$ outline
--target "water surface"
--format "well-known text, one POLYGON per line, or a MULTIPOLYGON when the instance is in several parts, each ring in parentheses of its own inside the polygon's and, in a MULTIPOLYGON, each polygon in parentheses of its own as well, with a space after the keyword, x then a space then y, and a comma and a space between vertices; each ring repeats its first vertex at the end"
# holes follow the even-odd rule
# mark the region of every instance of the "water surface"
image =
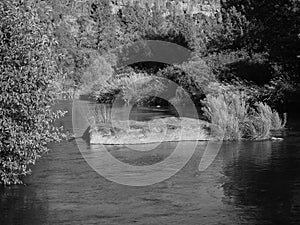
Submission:
MULTIPOLYGON (((186 166, 174 176, 164 182, 144 187, 132 187, 120 185, 107 180, 95 172, 85 161, 75 141, 50 144, 51 151, 46 155, 34 166, 32 175, 23 179, 26 185, 22 186, 0 187, 0 224, 20 224, 24 225, 47 224, 143 224, 242 224, 300 224, 300 136, 299 121, 290 119, 289 125, 290 129, 276 135, 284 136, 284 141, 280 142, 265 141, 261 142, 232 142, 224 143, 217 157, 210 167, 204 172, 198 172, 198 166, 206 145, 205 141, 199 143, 193 156, 186 166)), ((168 143, 160 146, 155 152, 134 154, 125 147, 111 147, 110 153, 123 162, 141 165, 156 163, 166 158, 174 147, 174 143, 168 143)), ((59 122, 72 132, 71 112, 59 122)), ((83 140, 78 143, 88 151, 95 150, 83 140)), ((70 110, 70 102, 63 102, 60 107, 70 110)), ((162 112, 152 114, 157 116, 162 112)), ((152 115, 149 111, 147 116, 152 115)))

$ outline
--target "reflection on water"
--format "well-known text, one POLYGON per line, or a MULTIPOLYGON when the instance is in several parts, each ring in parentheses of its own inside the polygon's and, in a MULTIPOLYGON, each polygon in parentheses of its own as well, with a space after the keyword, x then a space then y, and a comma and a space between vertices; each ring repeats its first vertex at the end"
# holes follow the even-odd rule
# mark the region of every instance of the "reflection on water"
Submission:
POLYGON ((287 137, 287 141, 274 143, 270 142, 244 143, 239 146, 239 154, 224 166, 223 170, 226 180, 223 185, 225 199, 224 200, 227 204, 231 204, 243 208, 245 218, 249 218, 249 216, 254 215, 255 219, 259 219, 266 224, 299 224, 300 188, 300 171, 299 138, 293 140, 287 137))
MULTIPOLYGON (((198 168, 201 157, 206 146, 205 142, 199 142, 192 158, 186 166, 173 177, 161 183, 145 187, 133 187, 123 186, 109 181, 100 176, 86 163, 77 146, 75 141, 50 144, 51 151, 33 167, 33 175, 24 179, 26 186, 1 187, 0 194, 0 224, 130 224, 300 224, 300 133, 295 120, 289 125, 295 129, 276 135, 285 135, 285 140, 281 142, 230 142, 224 143, 220 152, 213 164, 205 172, 199 172, 198 168)), ((124 162, 140 165, 157 163, 165 159, 170 154, 174 144, 170 143, 159 147, 155 151, 134 153, 121 147, 111 147, 110 151, 113 156, 124 162)), ((59 122, 64 125, 71 131, 71 113, 59 122)), ((86 145, 86 151, 95 151, 84 141, 80 141, 81 145, 86 145)), ((70 109, 70 104, 62 104, 66 109, 70 109)))

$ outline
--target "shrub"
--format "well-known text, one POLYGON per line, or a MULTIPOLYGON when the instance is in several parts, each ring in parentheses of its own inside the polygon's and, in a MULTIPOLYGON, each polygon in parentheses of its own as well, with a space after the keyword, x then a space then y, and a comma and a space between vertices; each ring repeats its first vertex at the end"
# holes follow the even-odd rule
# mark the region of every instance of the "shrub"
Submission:
POLYGON ((112 79, 110 79, 103 82, 101 81, 95 82, 94 86, 92 88, 91 92, 92 98, 95 98, 98 102, 103 103, 112 103, 116 97, 121 91, 121 88, 116 80, 112 79))
POLYGON ((210 37, 208 45, 208 52, 218 52, 223 50, 232 49, 240 49, 244 47, 248 47, 249 43, 251 43, 249 40, 249 34, 252 30, 252 25, 245 15, 240 12, 234 7, 232 7, 225 9, 224 7, 222 10, 222 22, 214 25, 215 29, 211 32, 210 37))
POLYGON ((250 54, 244 50, 240 50, 238 51, 226 51, 209 55, 204 59, 208 64, 219 81, 236 86, 236 88, 244 89, 248 92, 249 98, 251 95, 252 101, 260 101, 265 102, 273 108, 278 109, 282 107, 286 99, 295 92, 295 86, 292 81, 282 67, 276 63, 270 61, 268 53, 258 53, 250 54))
POLYGON ((285 113, 284 112, 283 119, 279 116, 278 112, 274 111, 273 110, 272 117, 272 129, 275 130, 279 130, 285 128, 287 121, 287 114, 285 113))
POLYGON ((291 80, 280 75, 277 75, 277 77, 273 79, 261 89, 259 97, 262 101, 266 102, 274 108, 279 108, 283 106, 284 102, 292 96, 293 96, 296 91, 296 87, 294 83, 291 80))
POLYGON ((211 69, 203 59, 196 55, 192 57, 190 61, 183 63, 180 67, 186 74, 193 78, 198 85, 203 89, 210 83, 216 81, 216 79, 214 75, 211 70, 211 69))
POLYGON ((196 57, 191 60, 187 62, 180 65, 173 65, 166 68, 158 72, 157 76, 165 78, 172 81, 177 84, 186 91, 195 102, 199 102, 203 98, 207 88, 210 83, 216 81, 216 80, 207 64, 201 59, 196 57))
POLYGON ((238 79, 249 81, 261 86, 268 83, 271 79, 275 72, 268 58, 269 57, 267 53, 254 53, 250 54, 247 50, 243 49, 242 50, 232 51, 224 51, 217 53, 211 54, 208 56, 206 58, 207 63, 211 66, 214 73, 219 80, 229 82, 238 79))
POLYGON ((279 115, 279 114, 276 110, 272 110, 271 107, 266 104, 262 103, 257 103, 259 104, 256 104, 258 111, 262 116, 262 117, 267 118, 270 120, 270 129, 275 130, 283 129, 285 126, 287 121, 287 117, 285 113, 284 115, 284 119, 282 120, 279 115))
POLYGON ((158 72, 158 76, 171 81, 175 83, 179 86, 181 87, 188 92, 188 94, 194 98, 199 99, 202 94, 203 96, 203 93, 200 86, 198 82, 196 81, 194 76, 191 76, 185 72, 180 67, 180 66, 172 65, 174 66, 169 66, 166 68, 158 72))
POLYGON ((275 112, 277 111, 271 109, 267 104, 260 102, 256 104, 255 103, 255 107, 250 109, 247 116, 245 121, 243 121, 242 126, 242 130, 243 136, 244 138, 260 140, 261 139, 265 139, 269 137, 270 135, 270 131, 272 130, 276 130, 284 128, 285 124, 280 118, 278 112, 275 112))
POLYGON ((252 32, 249 32, 246 44, 250 47, 251 50, 264 49, 271 53, 270 54, 272 61, 276 61, 285 66, 287 70, 293 74, 298 74, 299 66, 297 55, 299 55, 299 40, 298 36, 299 30, 298 20, 299 14, 299 0, 288 0, 284 1, 280 0, 272 1, 263 0, 259 1, 253 0, 228 0, 223 2, 224 8, 230 8, 234 5, 239 12, 243 12, 250 22, 252 32))
POLYGON ((81 78, 81 83, 82 81, 83 87, 81 87, 90 91, 91 87, 96 83, 94 82, 104 82, 110 78, 113 74, 113 69, 110 64, 106 61, 106 59, 100 56, 92 56, 93 58, 91 64, 83 74, 81 78))
POLYGON ((53 121, 63 114, 62 112, 53 112, 50 106, 54 103, 56 90, 53 88, 54 82, 57 78, 57 73, 54 55, 52 49, 54 45, 54 41, 51 37, 51 29, 40 21, 34 8, 32 8, 23 1, 9 1, 5 0, 0 2, 0 13, 1 17, 0 26, 0 120, 0 182, 5 185, 21 183, 21 177, 30 173, 28 166, 35 163, 44 153, 48 151, 47 143, 60 140, 61 136, 60 129, 53 127, 53 121))
POLYGON ((220 95, 216 97, 212 95, 208 95, 204 101, 203 100, 204 108, 203 106, 204 115, 207 117, 211 124, 212 135, 218 138, 222 138, 225 140, 237 140, 241 139, 241 134, 239 130, 239 122, 237 118, 232 114, 231 105, 228 101, 227 103, 224 95, 220 95))
POLYGON ((164 85, 162 81, 158 77, 152 76, 146 75, 148 74, 136 73, 133 72, 129 74, 119 75, 118 78, 111 79, 107 81, 103 84, 99 83, 94 86, 93 90, 93 94, 96 99, 100 102, 112 102, 118 95, 127 104, 136 104, 134 103, 140 104, 151 99, 153 96, 157 96, 163 91, 164 85))
POLYGON ((203 110, 204 114, 210 122, 211 124, 212 135, 218 138, 222 138, 225 140, 239 140, 244 138, 249 139, 254 139, 256 140, 269 138, 271 129, 280 129, 284 127, 285 123, 280 118, 277 112, 271 109, 267 104, 259 102, 252 107, 249 105, 246 94, 230 91, 220 92, 216 95, 208 94, 203 102, 204 105, 203 110))
POLYGON ((112 108, 110 104, 99 104, 98 103, 88 106, 89 108, 87 115, 87 119, 92 130, 97 130, 97 127, 100 125, 104 126, 108 125, 108 127, 111 123, 112 117, 112 108))
POLYGON ((260 102, 255 104, 256 109, 251 109, 251 110, 247 119, 244 124, 248 125, 248 127, 252 128, 249 130, 244 130, 244 136, 249 138, 252 139, 265 139, 269 137, 270 135, 270 131, 272 127, 271 121, 272 115, 270 108, 267 104, 263 103, 260 102))

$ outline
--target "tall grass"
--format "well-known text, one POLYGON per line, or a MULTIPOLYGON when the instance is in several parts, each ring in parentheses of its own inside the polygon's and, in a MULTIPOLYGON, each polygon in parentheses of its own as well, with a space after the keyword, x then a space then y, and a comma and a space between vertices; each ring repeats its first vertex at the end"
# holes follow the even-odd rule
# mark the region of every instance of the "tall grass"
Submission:
POLYGON ((271 130, 279 130, 284 128, 286 124, 287 120, 287 114, 285 113, 282 120, 279 115, 279 114, 276 110, 272 110, 271 107, 266 104, 262 103, 259 103, 255 105, 257 106, 259 112, 269 119, 270 119, 271 126, 271 130))
POLYGON ((122 92, 121 90, 123 100, 128 104, 140 103, 149 99, 154 96, 156 96, 163 91, 164 85, 159 79, 158 77, 151 76, 143 74, 134 73, 130 76, 121 78, 119 81, 120 82, 119 84, 122 90, 122 92))
POLYGON ((203 102, 204 105, 203 110, 205 115, 212 125, 211 129, 213 136, 227 140, 253 139, 255 140, 270 138, 270 131, 273 129, 281 129, 285 126, 286 120, 282 121, 276 111, 271 109, 267 104, 260 102, 251 107, 247 101, 247 96, 242 92, 221 92, 217 96, 209 94, 203 102))
POLYGON ((241 122, 241 129, 242 137, 248 139, 258 140, 262 139, 266 139, 270 137, 271 123, 271 115, 273 115, 269 113, 269 106, 263 103, 259 103, 255 104, 254 108, 250 108, 245 117, 245 120, 241 122))
POLYGON ((96 104, 94 108, 94 113, 96 121, 99 125, 99 123, 103 123, 105 124, 110 123, 112 118, 112 114, 111 112, 112 110, 111 105, 103 104, 96 104))
POLYGON ((97 128, 99 125, 106 126, 110 126, 112 119, 112 108, 110 104, 95 104, 91 105, 89 110, 88 111, 88 116, 87 114, 89 124, 91 128, 97 130, 97 128))
POLYGON ((287 115, 285 112, 283 115, 283 119, 279 116, 278 112, 274 111, 273 110, 272 117, 272 128, 273 130, 277 130, 284 129, 286 125, 287 121, 287 115))
POLYGON ((220 95, 216 97, 212 95, 208 95, 205 101, 203 101, 203 102, 205 106, 203 109, 204 113, 204 115, 208 118, 212 125, 211 130, 212 128, 212 134, 213 136, 222 138, 222 137, 226 140, 234 140, 239 139, 241 138, 241 134, 239 130, 239 121, 236 116, 232 113, 233 109, 231 104, 229 103, 224 95, 220 95))
POLYGON ((95 98, 101 102, 102 99, 108 99, 110 101, 118 95, 126 102, 124 103, 131 104, 140 103, 147 100, 153 96, 157 96, 161 92, 162 92, 164 88, 164 84, 160 81, 158 77, 151 76, 144 74, 131 72, 133 73, 125 74, 120 77, 115 78, 105 82, 104 84, 100 83, 95 85, 93 89, 94 94, 93 94, 95 98))

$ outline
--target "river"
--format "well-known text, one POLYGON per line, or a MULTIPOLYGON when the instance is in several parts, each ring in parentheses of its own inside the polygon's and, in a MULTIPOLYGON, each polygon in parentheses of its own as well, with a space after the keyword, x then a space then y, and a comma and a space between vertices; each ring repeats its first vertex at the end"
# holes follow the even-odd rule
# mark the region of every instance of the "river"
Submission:
MULTIPOLYGON (((270 141, 252 142, 248 141, 238 142, 224 142, 220 151, 213 163, 203 172, 198 172, 198 166, 205 148, 206 142, 199 142, 193 156, 186 166, 175 175, 164 181, 153 185, 142 187, 134 187, 121 185, 105 179, 93 170, 85 160, 75 140, 50 144, 50 151, 32 167, 32 175, 24 179, 25 185, 1 187, 0 192, 0 224, 40 225, 49 224, 99 224, 104 225, 123 224, 153 225, 162 224, 178 225, 211 224, 267 224, 300 224, 300 121, 290 118, 287 130, 279 135, 284 136, 284 141, 278 142, 270 141)), ((114 156, 124 161, 134 163, 137 159, 142 163, 150 164, 167 156, 175 143, 166 143, 161 146, 153 158, 153 154, 137 157, 129 152, 123 147, 113 147, 111 151, 114 156)), ((60 120, 59 124, 72 132, 71 102, 62 102, 59 107, 70 111, 66 116, 60 120)), ((92 148, 82 140, 80 146, 88 151, 92 148)), ((151 116, 149 112, 143 115, 151 116)))

